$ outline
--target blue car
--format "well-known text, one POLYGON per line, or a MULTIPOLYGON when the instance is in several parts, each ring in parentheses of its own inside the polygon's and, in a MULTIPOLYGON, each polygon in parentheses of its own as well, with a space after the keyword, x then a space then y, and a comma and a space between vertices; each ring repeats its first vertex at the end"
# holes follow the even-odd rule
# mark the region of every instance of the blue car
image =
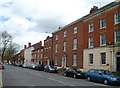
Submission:
POLYGON ((120 85, 120 76, 114 75, 110 75, 110 73, 105 70, 99 69, 90 69, 86 74, 87 80, 90 81, 96 81, 101 82, 107 85, 108 84, 116 85, 120 85))

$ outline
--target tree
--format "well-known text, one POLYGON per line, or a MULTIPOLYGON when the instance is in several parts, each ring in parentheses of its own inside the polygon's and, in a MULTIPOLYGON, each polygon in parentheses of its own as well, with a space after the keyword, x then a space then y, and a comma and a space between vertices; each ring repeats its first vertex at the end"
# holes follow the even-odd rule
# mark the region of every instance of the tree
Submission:
POLYGON ((7 48, 3 58, 3 60, 7 60, 7 63, 10 59, 10 61, 14 61, 15 60, 15 56, 18 51, 19 47, 19 45, 15 43, 11 43, 8 48, 7 48))
POLYGON ((12 42, 12 36, 5 31, 3 32, 1 32, 0 35, 0 62, 2 62, 4 56, 7 49, 12 42))

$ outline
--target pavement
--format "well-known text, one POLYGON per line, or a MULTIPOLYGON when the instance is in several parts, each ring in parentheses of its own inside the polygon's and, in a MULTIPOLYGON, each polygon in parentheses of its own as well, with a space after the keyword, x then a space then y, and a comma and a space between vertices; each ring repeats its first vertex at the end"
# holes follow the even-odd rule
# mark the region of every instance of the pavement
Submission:
POLYGON ((0 88, 2 88, 2 70, 0 68, 0 88))

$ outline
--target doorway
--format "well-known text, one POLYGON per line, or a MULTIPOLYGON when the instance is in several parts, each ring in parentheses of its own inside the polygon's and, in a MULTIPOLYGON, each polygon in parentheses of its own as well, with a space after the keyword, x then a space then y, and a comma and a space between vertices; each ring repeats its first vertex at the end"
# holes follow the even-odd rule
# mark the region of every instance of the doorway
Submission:
POLYGON ((117 52, 116 55, 116 66, 117 68, 116 67, 117 72, 120 72, 120 52, 117 52))

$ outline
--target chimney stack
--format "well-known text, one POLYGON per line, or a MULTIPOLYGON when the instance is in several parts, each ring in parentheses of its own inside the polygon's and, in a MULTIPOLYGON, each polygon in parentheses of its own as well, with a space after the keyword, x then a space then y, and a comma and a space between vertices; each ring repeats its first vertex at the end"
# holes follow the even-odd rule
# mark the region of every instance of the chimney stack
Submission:
POLYGON ((91 8, 90 13, 94 13, 95 12, 99 9, 98 8, 97 6, 93 6, 93 8, 91 8))
POLYGON ((26 47, 28 46, 24 45, 24 49, 28 48, 26 47))
POLYGON ((28 46, 29 47, 31 47, 31 43, 29 41, 28 46))
POLYGON ((40 46, 42 46, 42 41, 38 42, 40 43, 40 46))

